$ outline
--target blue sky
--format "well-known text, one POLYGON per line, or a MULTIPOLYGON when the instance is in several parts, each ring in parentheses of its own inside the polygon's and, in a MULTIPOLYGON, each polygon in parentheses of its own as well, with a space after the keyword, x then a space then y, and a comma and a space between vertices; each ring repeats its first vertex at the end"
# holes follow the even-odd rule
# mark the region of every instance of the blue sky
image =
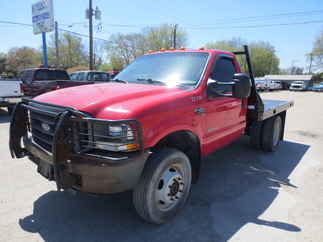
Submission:
MULTIPOLYGON (((307 66, 305 55, 311 51, 314 40, 323 28, 323 5, 321 0, 295 0, 291 1, 275 0, 268 1, 250 0, 239 1, 229 0, 224 1, 208 0, 166 0, 162 1, 136 0, 121 0, 117 1, 107 0, 93 0, 94 6, 98 6, 102 11, 102 32, 94 34, 98 37, 108 39, 111 34, 119 32, 126 33, 139 32, 143 26, 154 25, 165 23, 176 23, 187 30, 189 42, 187 47, 194 48, 202 46, 208 42, 239 37, 248 41, 268 41, 275 46, 277 54, 281 61, 281 67, 285 68, 291 66, 292 62, 297 66, 307 66), (256 16, 266 16, 283 13, 310 11, 322 10, 313 14, 288 16, 263 19, 254 19, 234 20, 232 19, 256 16), (322 23, 254 28, 231 28, 238 26, 243 26, 314 21, 320 20, 322 23), (110 25, 136 25, 128 27, 119 27, 110 25), (194 29, 196 26, 204 29, 194 29), (214 29, 208 29, 204 27, 211 27, 214 29)), ((61 28, 87 34, 87 28, 82 24, 76 24, 69 28, 67 24, 85 22, 85 10, 88 4, 88 0, 54 0, 54 7, 55 17, 61 28)), ((0 24, 0 52, 6 51, 12 47, 25 45, 39 48, 41 44, 41 35, 33 35, 31 28, 6 24, 0 24)), ((31 4, 36 1, 24 0, 1 0, 0 11, 0 20, 31 23, 31 4)))

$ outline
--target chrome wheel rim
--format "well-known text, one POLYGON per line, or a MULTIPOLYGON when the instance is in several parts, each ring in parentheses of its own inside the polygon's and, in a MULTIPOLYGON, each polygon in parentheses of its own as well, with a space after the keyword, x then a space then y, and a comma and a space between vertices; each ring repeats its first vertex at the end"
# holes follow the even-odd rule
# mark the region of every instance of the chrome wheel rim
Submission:
POLYGON ((274 122, 274 128, 273 133, 274 131, 273 138, 273 145, 275 146, 279 143, 281 130, 281 121, 280 117, 277 117, 274 122))
POLYGON ((180 164, 174 164, 165 169, 159 178, 157 184, 155 196, 158 208, 161 210, 166 211, 171 209, 179 203, 183 194, 185 186, 183 175, 182 168, 180 164))

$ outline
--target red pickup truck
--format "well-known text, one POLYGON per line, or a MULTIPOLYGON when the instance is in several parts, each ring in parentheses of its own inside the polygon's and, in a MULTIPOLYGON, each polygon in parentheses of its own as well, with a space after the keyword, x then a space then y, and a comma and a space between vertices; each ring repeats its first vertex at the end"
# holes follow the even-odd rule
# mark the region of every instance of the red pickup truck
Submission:
POLYGON ((49 180, 56 181, 57 190, 72 189, 88 193, 103 194, 114 193, 132 190, 134 207, 142 218, 149 222, 159 224, 166 222, 177 214, 183 207, 189 196, 192 183, 196 183, 199 176, 202 158, 244 135, 250 136, 250 144, 266 152, 275 151, 283 139, 286 111, 294 103, 284 101, 262 100, 256 90, 247 45, 243 51, 233 53, 217 50, 173 50, 148 53, 136 60, 116 76, 114 82, 62 89, 41 95, 32 100, 26 99, 16 105, 10 127, 10 148, 12 156, 18 158, 27 156, 37 165, 39 173, 49 180), (242 74, 235 55, 246 55, 250 75, 242 74))

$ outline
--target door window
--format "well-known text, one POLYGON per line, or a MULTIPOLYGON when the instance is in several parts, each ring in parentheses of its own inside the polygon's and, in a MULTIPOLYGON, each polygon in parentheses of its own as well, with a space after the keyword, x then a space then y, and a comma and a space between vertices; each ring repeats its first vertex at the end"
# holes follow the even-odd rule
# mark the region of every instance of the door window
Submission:
POLYGON ((87 73, 85 72, 80 72, 79 74, 78 72, 77 80, 80 81, 86 81, 86 77, 87 73))
MULTIPOLYGON (((235 66, 232 59, 228 57, 222 57, 218 59, 217 59, 212 72, 212 77, 213 81, 226 82, 231 82, 233 81, 233 77, 235 73, 235 66)), ((228 93, 232 92, 232 86, 220 84, 216 87, 220 94, 221 93, 228 93)))
POLYGON ((98 72, 97 73, 93 73, 92 76, 92 80, 95 81, 108 81, 108 75, 106 73, 102 73, 98 72))

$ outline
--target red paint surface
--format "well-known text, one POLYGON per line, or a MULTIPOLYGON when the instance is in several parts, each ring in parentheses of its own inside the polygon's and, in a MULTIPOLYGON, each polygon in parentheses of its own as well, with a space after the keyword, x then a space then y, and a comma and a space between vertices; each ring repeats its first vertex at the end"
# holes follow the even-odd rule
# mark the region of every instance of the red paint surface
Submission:
MULTIPOLYGON (((95 84, 63 89, 44 94, 35 98, 36 100, 65 106, 69 106, 88 113, 97 118, 110 120, 129 119, 135 119, 139 121, 143 130, 145 149, 153 146, 164 137, 174 132, 185 130, 190 131, 199 137, 201 146, 202 155, 206 155, 220 148, 238 138, 243 134, 246 124, 246 114, 247 100, 243 106, 240 99, 222 97, 216 98, 211 100, 207 98, 206 87, 208 78, 216 55, 223 54, 234 56, 232 53, 214 50, 174 50, 177 52, 185 51, 194 52, 208 52, 211 56, 202 80, 197 88, 192 91, 153 85, 113 83, 95 84), (201 115, 196 114, 194 110, 201 107, 205 109, 205 114, 201 115)), ((240 68, 235 58, 236 70, 240 73, 240 68)))

